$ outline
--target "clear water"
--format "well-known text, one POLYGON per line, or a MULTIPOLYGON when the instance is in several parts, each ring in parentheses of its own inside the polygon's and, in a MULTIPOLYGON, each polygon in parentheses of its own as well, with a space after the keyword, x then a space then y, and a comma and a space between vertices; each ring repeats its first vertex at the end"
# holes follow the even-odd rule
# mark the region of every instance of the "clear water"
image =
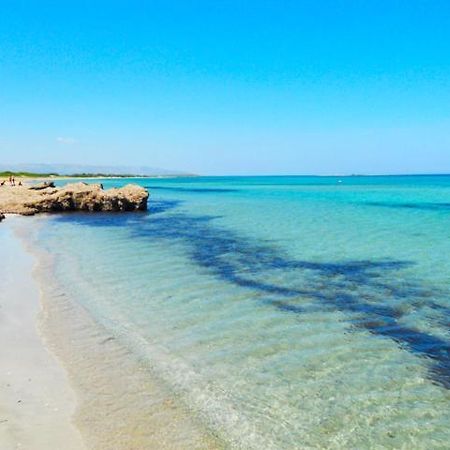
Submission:
MULTIPOLYGON (((152 369, 194 413, 234 448, 425 448, 450 448, 450 176, 403 177, 248 177, 149 179, 136 181, 151 190, 148 214, 75 214, 52 217, 40 233, 40 242, 56 256, 56 277, 69 293, 152 369)), ((123 185, 130 180, 103 180, 105 187, 123 185)))

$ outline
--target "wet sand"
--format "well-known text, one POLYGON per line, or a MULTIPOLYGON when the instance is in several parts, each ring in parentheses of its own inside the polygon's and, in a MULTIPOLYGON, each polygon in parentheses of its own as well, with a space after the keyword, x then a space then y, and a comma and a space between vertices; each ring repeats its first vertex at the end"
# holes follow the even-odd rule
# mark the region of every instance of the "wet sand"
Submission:
POLYGON ((69 384, 66 372, 47 349, 37 328, 38 318, 41 314, 39 288, 32 276, 33 259, 13 232, 13 226, 16 220, 10 217, 0 225, 1 268, 0 272, 0 446, 2 450, 18 449, 35 450, 43 450, 63 448, 69 450, 85 449, 80 433, 71 421, 76 405, 75 395, 69 384))

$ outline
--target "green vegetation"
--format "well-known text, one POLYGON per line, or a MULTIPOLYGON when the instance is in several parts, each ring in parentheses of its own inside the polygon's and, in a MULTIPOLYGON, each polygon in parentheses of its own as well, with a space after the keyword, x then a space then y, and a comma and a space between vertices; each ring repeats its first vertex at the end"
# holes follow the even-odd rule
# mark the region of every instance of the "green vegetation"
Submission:
POLYGON ((75 173, 77 174, 66 175, 66 177, 75 178, 127 178, 142 177, 146 177, 144 176, 133 174, 115 174, 93 173, 75 173))
POLYGON ((0 178, 8 178, 11 176, 19 178, 33 178, 52 177, 59 176, 58 174, 54 173, 38 173, 26 172, 22 172, 2 171, 4 172, 0 172, 0 178))
MULTIPOLYGON (((171 177, 177 175, 147 175, 125 174, 117 174, 95 173, 79 173, 63 175, 56 173, 45 173, 23 172, 6 171, 2 171, 0 174, 0 179, 8 178, 11 176, 18 178, 143 178, 166 177, 171 177)), ((186 174, 182 176, 191 177, 196 175, 186 174)))
POLYGON ((93 173, 79 173, 73 174, 63 175, 56 173, 44 173, 22 172, 4 171, 0 173, 0 178, 8 178, 11 176, 18 178, 53 178, 57 177, 62 178, 128 178, 141 177, 145 178, 150 176, 146 176, 131 174, 115 174, 93 173))

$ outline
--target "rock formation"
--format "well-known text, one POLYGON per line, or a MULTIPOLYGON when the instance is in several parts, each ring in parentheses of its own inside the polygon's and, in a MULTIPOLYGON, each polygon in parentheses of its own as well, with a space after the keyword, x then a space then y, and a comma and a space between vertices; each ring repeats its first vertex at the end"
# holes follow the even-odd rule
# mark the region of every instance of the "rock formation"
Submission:
POLYGON ((27 215, 43 212, 86 211, 142 211, 147 209, 148 192, 142 187, 130 184, 121 188, 114 188, 106 190, 99 184, 88 184, 80 182, 58 188, 51 185, 39 185, 38 188, 21 186, 9 187, 0 187, 0 210, 4 213, 13 213, 27 215))
POLYGON ((28 188, 31 190, 40 190, 48 188, 55 188, 55 186, 54 182, 43 182, 32 186, 28 188))

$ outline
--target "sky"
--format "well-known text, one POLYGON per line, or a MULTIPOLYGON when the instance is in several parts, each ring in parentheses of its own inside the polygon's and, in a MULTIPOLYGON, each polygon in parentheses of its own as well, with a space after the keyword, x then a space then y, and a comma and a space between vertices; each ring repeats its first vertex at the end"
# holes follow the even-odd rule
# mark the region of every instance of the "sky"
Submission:
POLYGON ((208 175, 313 174, 450 173, 450 2, 446 0, 283 0, 229 0, 99 1, 0 0, 0 163, 62 163, 110 165, 144 165, 208 175))

